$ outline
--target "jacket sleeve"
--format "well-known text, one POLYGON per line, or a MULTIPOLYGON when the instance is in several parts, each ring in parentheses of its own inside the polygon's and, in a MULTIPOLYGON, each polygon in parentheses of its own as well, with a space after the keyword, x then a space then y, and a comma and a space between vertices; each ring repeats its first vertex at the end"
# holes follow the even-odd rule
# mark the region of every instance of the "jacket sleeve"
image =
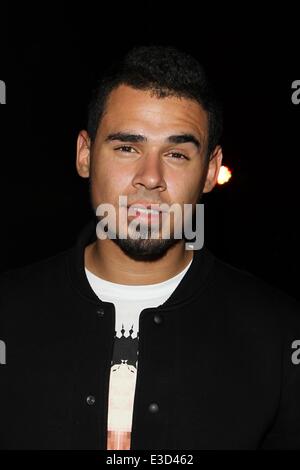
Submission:
POLYGON ((262 444, 262 449, 292 450, 293 449, 300 450, 300 311, 298 302, 295 301, 293 311, 288 310, 282 313, 283 318, 281 331, 282 335, 282 345, 281 384, 280 401, 275 419, 262 444))

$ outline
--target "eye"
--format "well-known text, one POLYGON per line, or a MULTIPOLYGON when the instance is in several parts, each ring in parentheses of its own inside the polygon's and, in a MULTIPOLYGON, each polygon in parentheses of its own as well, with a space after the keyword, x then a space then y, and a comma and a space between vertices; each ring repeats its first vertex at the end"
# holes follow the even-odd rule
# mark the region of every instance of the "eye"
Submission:
POLYGON ((114 150, 120 150, 125 152, 126 153, 132 153, 131 150, 134 150, 135 151, 133 147, 125 145, 118 147, 114 150))
POLYGON ((173 152, 169 154, 173 156, 173 158, 174 158, 178 160, 184 160, 184 159, 188 160, 188 156, 187 158, 184 154, 176 152, 173 152))

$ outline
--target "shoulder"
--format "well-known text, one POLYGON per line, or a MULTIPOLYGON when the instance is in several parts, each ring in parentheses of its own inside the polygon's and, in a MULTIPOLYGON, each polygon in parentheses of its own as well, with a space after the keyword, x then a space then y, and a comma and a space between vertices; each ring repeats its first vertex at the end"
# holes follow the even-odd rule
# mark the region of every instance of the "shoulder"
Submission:
POLYGON ((66 275, 67 269, 67 257, 69 250, 65 250, 51 256, 22 267, 14 268, 0 273, 0 299, 9 298, 9 297, 16 298, 19 296, 25 296, 42 289, 50 285, 55 287, 55 284, 59 284, 66 275))
POLYGON ((27 342, 33 344, 48 335, 55 335, 55 325, 63 320, 61 314, 71 297, 68 289, 69 279, 67 260, 68 249, 57 254, 25 266, 9 270, 0 274, 0 324, 1 338, 11 345, 10 350, 12 349, 12 344, 15 351, 26 349, 27 342))
POLYGON ((262 321, 267 325, 276 322, 281 328, 285 325, 299 331, 299 339, 300 337, 300 302, 285 292, 247 271, 238 268, 214 256, 213 285, 216 286, 220 298, 231 312, 237 312, 237 315, 250 316, 259 322, 262 321))

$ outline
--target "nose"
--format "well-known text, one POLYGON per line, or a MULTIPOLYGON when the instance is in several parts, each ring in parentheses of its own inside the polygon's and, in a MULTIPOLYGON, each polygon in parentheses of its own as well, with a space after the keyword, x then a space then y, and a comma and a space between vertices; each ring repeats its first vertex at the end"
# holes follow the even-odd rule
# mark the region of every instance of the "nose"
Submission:
POLYGON ((141 160, 132 181, 133 186, 137 187, 142 186, 145 188, 150 190, 157 189, 161 191, 165 190, 167 186, 164 178, 162 162, 161 161, 158 152, 150 152, 145 154, 141 160))

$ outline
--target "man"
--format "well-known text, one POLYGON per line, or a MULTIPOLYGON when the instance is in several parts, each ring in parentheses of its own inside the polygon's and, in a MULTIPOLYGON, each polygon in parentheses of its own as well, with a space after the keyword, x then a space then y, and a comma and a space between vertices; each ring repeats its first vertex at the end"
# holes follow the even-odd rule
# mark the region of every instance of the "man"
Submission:
POLYGON ((190 250, 184 236, 176 238, 175 234, 191 217, 195 220, 197 206, 203 193, 211 191, 215 185, 222 160, 222 150, 219 144, 222 126, 220 108, 202 68, 194 58, 173 48, 152 46, 135 48, 104 74, 91 103, 87 131, 81 131, 78 137, 76 166, 79 176, 90 179, 90 195, 95 217, 80 234, 74 247, 46 260, 3 274, 1 281, 1 339, 6 345, 6 363, 1 365, 0 414, 0 445, 6 449, 227 449, 300 448, 300 370, 298 353, 300 334, 299 308, 295 301, 247 273, 236 269, 217 259, 205 248, 190 250), (111 215, 104 231, 105 208, 107 212, 114 208, 115 221, 111 215), (192 207, 192 211, 184 214, 185 206, 192 207), (164 236, 167 223, 169 227, 169 237, 164 236), (174 203, 179 210, 171 212, 174 203))

